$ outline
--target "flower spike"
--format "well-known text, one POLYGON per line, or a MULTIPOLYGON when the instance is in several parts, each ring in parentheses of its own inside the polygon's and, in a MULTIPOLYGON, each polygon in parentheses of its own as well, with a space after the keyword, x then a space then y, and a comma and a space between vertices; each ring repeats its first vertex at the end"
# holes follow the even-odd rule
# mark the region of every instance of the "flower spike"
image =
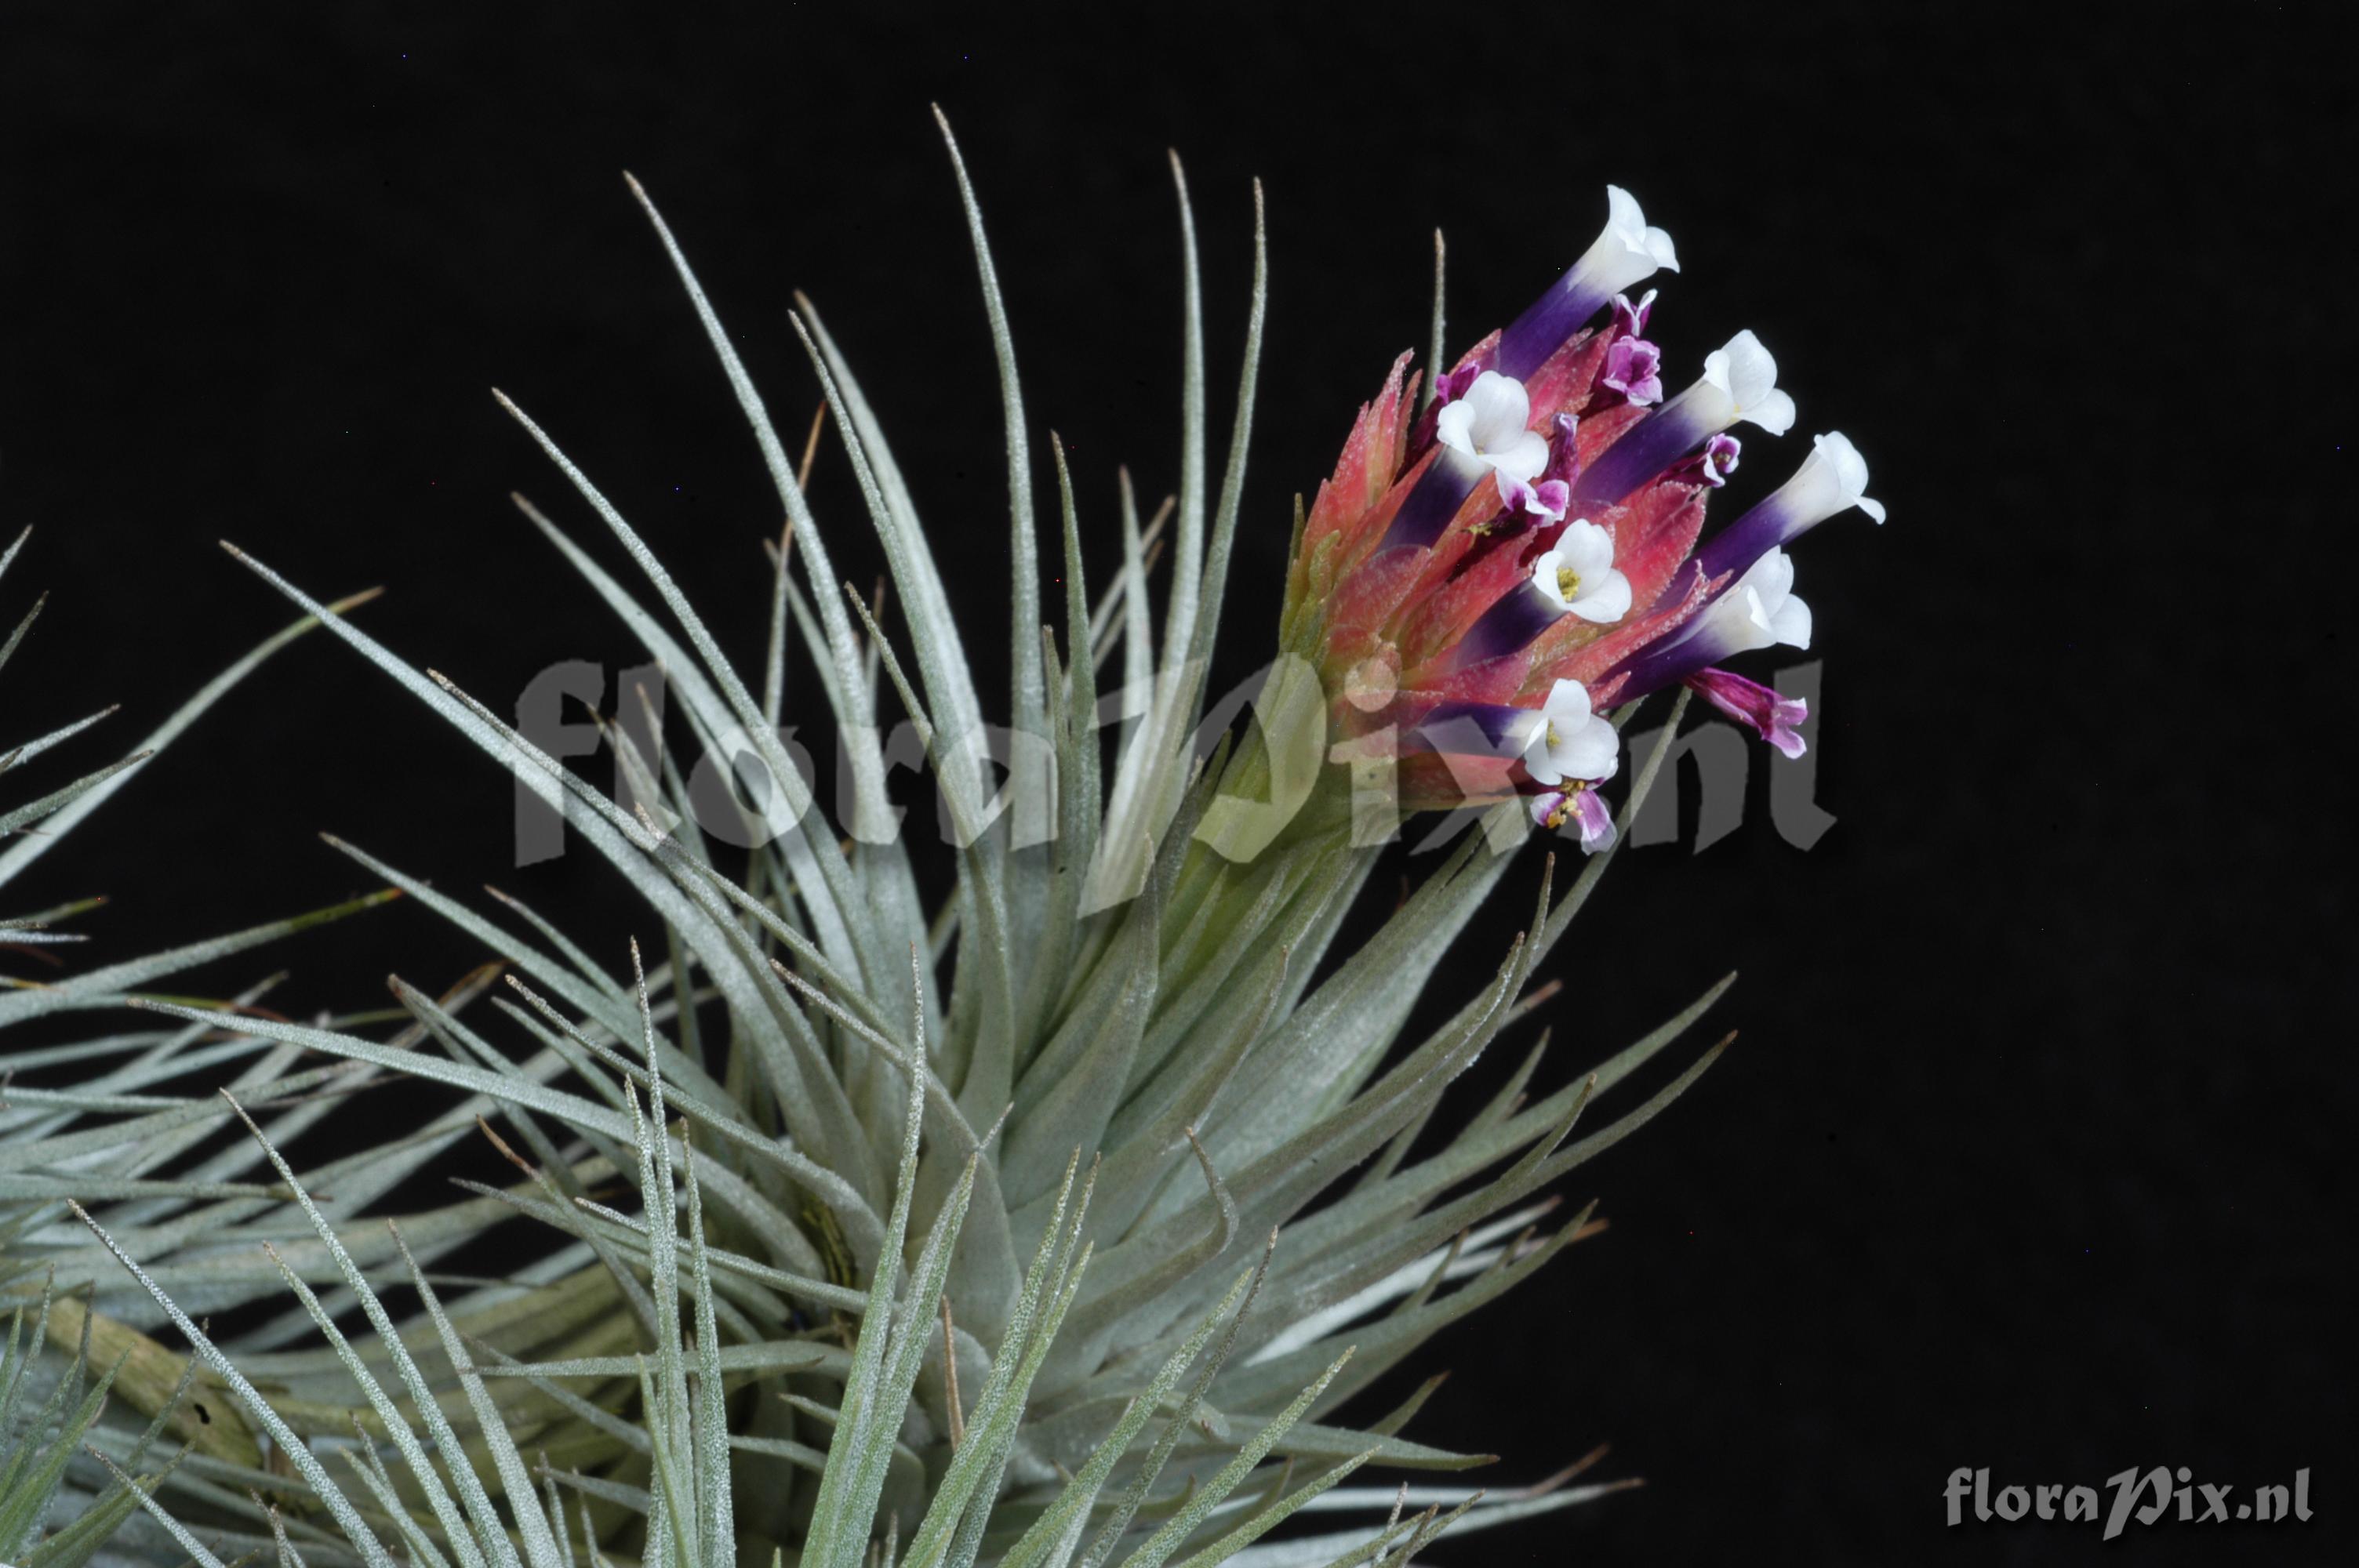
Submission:
POLYGON ((1797 754, 1807 708, 1723 667, 1734 656, 1775 645, 1809 646, 1812 618, 1783 547, 1832 513, 1854 504, 1881 519, 1882 508, 1865 497, 1866 464, 1840 434, 1822 436, 1792 480, 1706 541, 1706 505, 1738 472, 1740 422, 1782 435, 1796 417, 1772 354, 1747 330, 1708 355, 1699 381, 1665 400, 1659 348, 1647 339, 1656 296, 1627 291, 1676 257, 1625 191, 1614 190, 1607 232, 1536 306, 1435 376, 1435 400, 1420 412, 1403 357, 1359 417, 1332 475, 1308 509, 1288 581, 1288 650, 1320 672, 1332 756, 1358 766, 1391 765, 1397 802, 1411 810, 1449 809, 1523 794, 1543 825, 1582 822, 1585 847, 1607 840, 1611 824, 1589 784, 1612 775, 1618 737, 1605 712, 1683 682, 1781 752, 1797 754))

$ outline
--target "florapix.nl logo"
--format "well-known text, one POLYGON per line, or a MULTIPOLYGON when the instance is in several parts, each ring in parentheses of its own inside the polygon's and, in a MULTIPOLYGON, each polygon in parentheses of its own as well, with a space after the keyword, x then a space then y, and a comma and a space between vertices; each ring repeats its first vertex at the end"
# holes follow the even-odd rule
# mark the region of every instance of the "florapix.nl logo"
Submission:
POLYGON ((2103 1524, 2101 1540, 2120 1537, 2128 1525, 2246 1523, 2270 1525, 2310 1520, 2310 1468, 2298 1468, 2290 1481, 2246 1487, 2197 1481, 2189 1466, 2129 1467, 2105 1478, 2104 1496, 2089 1485, 2045 1484, 2002 1484, 1994 1489, 1988 1467, 1960 1466, 1949 1474, 1943 1493, 1946 1525, 2047 1523, 2103 1524))
MULTIPOLYGON (((1055 751, 1039 738, 989 723, 957 738, 930 733, 913 721, 825 738, 792 727, 693 726, 700 742, 691 756, 668 756, 664 739, 672 692, 660 665, 616 670, 582 659, 549 665, 520 693, 516 705, 516 861, 522 866, 563 853, 568 825, 598 809, 580 774, 558 782, 565 762, 613 752, 612 802, 622 816, 666 832, 685 814, 705 838, 750 850, 817 830, 871 844, 889 842, 907 830, 909 809, 897 804, 879 812, 860 783, 861 762, 885 778, 951 765, 989 769, 998 780, 974 821, 956 822, 945 798, 936 802, 937 828, 943 842, 963 849, 983 831, 1001 833, 1013 849, 1053 842, 1059 825, 1055 751)), ((1267 800, 1218 799, 1194 831, 1232 860, 1249 860, 1308 798, 1310 775, 1327 761, 1321 702, 1297 699, 1317 684, 1301 660, 1281 661, 1255 673, 1210 704, 1168 757, 1139 771, 1190 771, 1248 710, 1276 756, 1299 755, 1296 767, 1277 770, 1267 800)), ((1707 722, 1679 732, 1664 753, 1657 782, 1628 827, 1627 842, 1640 847, 1679 840, 1682 771, 1690 772, 1698 789, 1693 849, 1698 853, 1738 829, 1746 807, 1752 750, 1733 727, 1707 722)), ((1767 793, 1770 825, 1785 842, 1807 850, 1836 820, 1816 799, 1819 752, 1815 721, 1809 752, 1772 764, 1767 793)), ((1496 850, 1511 849, 1527 830, 1516 815, 1478 806, 1440 814, 1410 828, 1417 852, 1437 849, 1482 819, 1496 850)), ((1377 773, 1372 788, 1355 777, 1353 842, 1371 845, 1397 838, 1408 818, 1377 773)), ((1149 697, 1144 686, 1102 691, 1095 719, 1114 735, 1116 758, 1152 742, 1138 719, 1149 697)), ((1144 847, 1101 846, 1090 909, 1122 902, 1136 890, 1144 847)), ((1779 673, 1779 688, 1817 706, 1823 665, 1814 660, 1779 673)), ((1660 727, 1632 726, 1623 736, 1626 779, 1664 737, 1660 727)))

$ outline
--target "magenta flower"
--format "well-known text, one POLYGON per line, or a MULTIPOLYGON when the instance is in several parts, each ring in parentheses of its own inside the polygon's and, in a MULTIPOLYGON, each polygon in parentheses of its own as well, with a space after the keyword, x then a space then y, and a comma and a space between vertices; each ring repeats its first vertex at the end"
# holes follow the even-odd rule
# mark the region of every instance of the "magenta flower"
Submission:
POLYGON ((1663 395, 1658 373, 1662 355, 1657 345, 1636 338, 1621 338, 1609 347, 1601 384, 1623 395, 1628 403, 1643 406, 1658 402, 1663 395))
POLYGON ((1722 488, 1739 466, 1742 446, 1738 438, 1723 432, 1711 438, 1701 450, 1683 461, 1678 471, 1698 482, 1715 489, 1722 488))
POLYGON ((1577 835, 1583 852, 1594 853, 1612 845, 1616 836, 1611 812, 1594 789, 1584 784, 1575 784, 1570 791, 1551 789, 1531 797, 1530 808, 1535 824, 1550 832, 1561 832, 1570 825, 1577 835))
POLYGON ((1685 684, 1726 716, 1754 730, 1762 739, 1788 758, 1799 758, 1807 749, 1796 728, 1808 719, 1808 706, 1804 700, 1786 698, 1766 686, 1721 668, 1707 668, 1687 678, 1685 684))

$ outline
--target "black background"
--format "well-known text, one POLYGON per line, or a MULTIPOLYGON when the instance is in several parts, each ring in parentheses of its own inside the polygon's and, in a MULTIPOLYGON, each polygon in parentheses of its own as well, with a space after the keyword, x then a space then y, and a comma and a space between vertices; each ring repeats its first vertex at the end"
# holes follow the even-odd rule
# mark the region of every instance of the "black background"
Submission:
MULTIPOLYGON (((1654 334, 1685 369, 1740 325, 1760 331, 1803 409, 1796 436, 1752 443, 1741 485, 1765 491, 1813 428, 1853 435, 1893 522, 1837 519, 1799 554, 1826 665, 1819 796, 1841 824, 1808 854, 1772 832, 1758 749, 1747 826, 1708 851, 1633 850, 1556 960, 1557 1083, 1734 966, 1745 978, 1715 1017, 1744 1038, 1675 1112, 1582 1173, 1614 1227, 1424 1357, 1459 1369, 1415 1434, 1505 1452, 1504 1481, 1529 1479, 1603 1439, 1645 1490, 1439 1552, 1447 1562, 2279 1560, 2348 1544, 2354 1498, 2343 1269, 2353 997, 2342 494, 2353 416, 2344 261, 2327 238, 2350 214, 2349 35, 2325 7, 2222 5, 2006 17, 1978 8, 1424 7, 1015 21, 990 10, 851 20, 812 8, 675 22, 645 8, 11 6, 0 51, 0 525, 38 524, 6 596, 56 591, 6 679, 12 736, 120 700, 117 747, 288 615, 212 541, 225 535, 321 596, 384 583, 369 628, 497 706, 558 659, 636 663, 636 649, 506 502, 520 487, 591 540, 597 527, 486 395, 499 384, 575 452, 747 662, 759 654, 776 500, 698 329, 618 175, 630 167, 666 209, 781 421, 799 435, 817 395, 784 319, 792 288, 808 289, 862 373, 948 564, 988 691, 1005 670, 1001 418, 972 263, 928 102, 951 113, 989 215, 1035 424, 1069 440, 1096 569, 1107 569, 1116 462, 1158 496, 1176 470, 1179 276, 1165 147, 1187 157, 1203 241, 1219 455, 1244 320, 1253 176, 1268 186, 1273 287, 1255 456, 1223 658, 1240 676, 1266 656, 1293 491, 1312 486, 1392 355, 1424 340, 1430 229, 1451 235, 1452 351, 1520 308, 1594 232, 1607 180, 1631 188, 1680 243, 1654 334), (2089 1527, 1941 1526, 1943 1478, 1969 1463, 2027 1485, 2166 1463, 2241 1487, 2314 1469, 2308 1527, 2159 1526, 2102 1550, 2089 1527)), ((510 885, 616 959, 636 911, 590 856, 510 870, 510 783, 354 655, 315 637, 283 655, 16 889, 11 908, 109 892, 82 965, 332 901, 366 881, 310 835, 329 827, 451 889, 510 885)), ((397 907, 252 960, 223 986, 287 962, 286 1009, 368 1005, 386 970, 444 984, 478 957, 420 909, 397 907)), ((879 570, 832 440, 814 496, 847 575, 879 570)), ((1462 995, 1522 917, 1505 895, 1435 989, 1462 995)), ((94 738, 38 765, 57 783, 105 750, 94 738)))

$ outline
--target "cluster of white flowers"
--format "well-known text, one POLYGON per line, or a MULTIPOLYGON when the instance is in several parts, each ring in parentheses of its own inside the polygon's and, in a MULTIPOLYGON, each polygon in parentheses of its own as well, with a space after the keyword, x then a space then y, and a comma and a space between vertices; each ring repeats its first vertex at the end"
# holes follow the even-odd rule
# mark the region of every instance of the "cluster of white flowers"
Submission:
MULTIPOLYGON (((1631 580, 1616 567, 1617 542, 1607 510, 1662 478, 1718 489, 1736 469, 1740 447, 1731 429, 1741 423, 1780 436, 1796 425, 1796 400, 1777 384, 1777 362, 1754 332, 1743 330, 1705 357, 1700 379, 1665 400, 1659 347, 1645 339, 1655 294, 1633 301, 1625 290, 1678 263, 1669 235, 1649 224, 1630 193, 1610 186, 1606 228, 1550 290, 1504 331, 1484 368, 1469 363, 1440 379, 1433 437, 1443 451, 1397 513, 1387 542, 1433 546, 1487 473, 1509 517, 1484 530, 1554 529, 1530 560, 1528 577, 1484 611, 1456 646, 1462 660, 1478 661, 1525 646, 1545 628, 1568 618, 1603 628, 1623 622, 1636 608, 1631 580), (1605 398, 1643 412, 1585 465, 1573 458, 1571 415, 1556 413, 1554 436, 1533 427, 1530 377, 1610 301, 1614 314, 1594 382, 1605 398)), ((1702 546, 1679 580, 1712 586, 1703 611, 1625 658, 1612 669, 1622 700, 1685 680, 1791 755, 1802 749, 1794 729, 1807 708, 1713 665, 1727 655, 1775 645, 1810 646, 1811 611, 1793 591, 1794 566, 1782 546, 1823 518, 1854 505, 1881 524, 1886 510, 1865 495, 1867 465, 1845 438, 1835 431, 1813 438, 1813 450, 1788 481, 1702 546)), ((1611 841, 1611 822, 1591 787, 1614 774, 1619 738, 1580 680, 1557 679, 1540 708, 1517 715, 1506 730, 1539 793, 1532 802, 1534 818, 1551 829, 1577 821, 1585 849, 1611 841)))

